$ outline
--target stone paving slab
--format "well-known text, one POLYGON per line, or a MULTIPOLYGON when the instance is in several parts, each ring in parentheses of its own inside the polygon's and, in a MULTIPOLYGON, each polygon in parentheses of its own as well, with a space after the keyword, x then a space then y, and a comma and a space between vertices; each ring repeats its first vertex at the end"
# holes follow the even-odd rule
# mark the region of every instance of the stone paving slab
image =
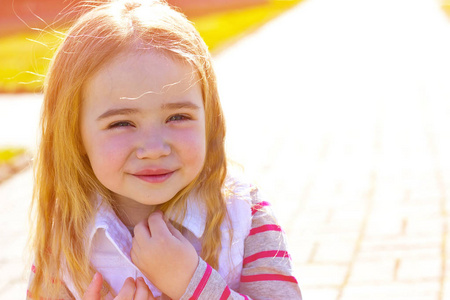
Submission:
MULTIPOLYGON (((261 186, 287 234, 296 274, 305 299, 431 299, 442 300, 450 298, 450 199, 450 54, 450 23, 437 1, 377 0, 306 0, 301 4, 216 56, 215 61, 228 128, 227 149, 231 158, 244 166, 247 174, 261 186)), ((26 285, 21 265, 27 219, 25 212, 31 196, 31 172, 27 171, 0 186, 0 226, 0 275, 0 299, 21 299, 26 285)), ((17 122, 12 118, 4 126, 17 122)), ((26 131, 34 130, 32 124, 26 131)))
POLYGON ((449 295, 449 206, 450 160, 449 156, 450 106, 450 68, 449 21, 436 1, 343 1, 309 0, 229 50, 242 59, 234 64, 219 64, 219 83, 222 87, 226 112, 234 118, 229 124, 229 149, 233 156, 244 162, 247 169, 265 190, 289 236, 293 259, 305 299, 447 299, 449 295), (256 74, 249 74, 253 69, 262 70, 256 74))

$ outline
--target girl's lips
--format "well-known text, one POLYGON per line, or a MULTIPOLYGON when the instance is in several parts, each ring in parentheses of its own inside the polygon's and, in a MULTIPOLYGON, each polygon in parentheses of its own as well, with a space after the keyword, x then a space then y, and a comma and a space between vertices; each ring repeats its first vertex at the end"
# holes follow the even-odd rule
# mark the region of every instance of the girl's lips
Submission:
POLYGON ((143 170, 133 174, 136 177, 146 182, 153 183, 161 183, 165 181, 170 178, 175 171, 168 170, 162 169, 159 169, 155 170, 143 170))
POLYGON ((158 175, 162 175, 170 173, 174 172, 173 171, 168 169, 144 169, 140 171, 139 171, 133 174, 138 176, 145 175, 143 176, 158 175))

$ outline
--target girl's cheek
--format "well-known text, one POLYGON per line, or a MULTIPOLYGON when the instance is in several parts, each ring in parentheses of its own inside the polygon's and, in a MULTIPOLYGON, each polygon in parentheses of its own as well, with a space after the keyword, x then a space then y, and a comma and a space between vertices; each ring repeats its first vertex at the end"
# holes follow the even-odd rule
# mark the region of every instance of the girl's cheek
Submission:
POLYGON ((186 130, 182 130, 176 133, 173 139, 178 146, 185 148, 186 151, 198 151, 199 148, 204 147, 205 143, 206 143, 205 139, 205 133, 200 130, 194 128, 192 129, 186 130))
POLYGON ((204 132, 197 130, 185 130, 187 131, 180 132, 176 134, 173 139, 175 141, 172 145, 179 154, 181 153, 185 159, 191 160, 192 163, 197 164, 202 164, 205 156, 206 150, 206 145, 205 136, 204 132))
POLYGON ((122 136, 118 135, 119 136, 106 136, 99 139, 98 142, 97 152, 96 155, 99 156, 108 163, 108 161, 112 162, 122 158, 122 156, 126 156, 128 151, 132 151, 132 140, 129 138, 123 135, 122 136))

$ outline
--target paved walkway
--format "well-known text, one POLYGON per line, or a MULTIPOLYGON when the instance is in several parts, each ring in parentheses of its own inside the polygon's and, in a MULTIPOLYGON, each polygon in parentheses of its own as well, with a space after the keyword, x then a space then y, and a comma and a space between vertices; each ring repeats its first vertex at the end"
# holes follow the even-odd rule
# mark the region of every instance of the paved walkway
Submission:
MULTIPOLYGON (((431 299, 442 300, 450 298, 450 155, 450 22, 440 9, 437 1, 423 0, 340 0, 307 0, 300 5, 215 57, 222 99, 228 123, 228 149, 231 157, 244 165, 246 170, 263 188, 288 235, 296 273, 306 299, 431 299)), ((2 245, 0 255, 0 299, 21 299, 26 286, 21 270, 27 219, 24 212, 31 196, 31 174, 29 170, 0 186, 0 236, 2 245)), ((10 118, 7 123, 0 123, 3 129, 17 128, 24 122, 10 118)), ((31 123, 26 132, 35 130, 31 123)))

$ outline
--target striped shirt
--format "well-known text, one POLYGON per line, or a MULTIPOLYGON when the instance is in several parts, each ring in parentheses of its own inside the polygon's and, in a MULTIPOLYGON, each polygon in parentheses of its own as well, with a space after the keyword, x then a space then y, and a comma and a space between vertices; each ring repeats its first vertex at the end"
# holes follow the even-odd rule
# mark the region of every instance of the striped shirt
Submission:
MULTIPOLYGON (((200 258, 197 268, 184 294, 181 299, 301 299, 301 293, 296 279, 292 274, 291 259, 286 247, 285 235, 271 212, 269 203, 263 200, 257 188, 234 178, 228 178, 225 189, 231 192, 227 200, 228 212, 233 230, 233 234, 229 236, 227 222, 222 223, 222 247, 219 259, 219 265, 217 271, 200 258)), ((117 294, 127 277, 143 277, 156 298, 162 294, 139 270, 131 261, 130 253, 131 247, 131 234, 110 208, 105 205, 100 205, 94 226, 87 231, 90 235, 91 262, 117 294)), ((183 224, 183 235, 191 242, 199 254, 201 250, 200 239, 205 228, 205 210, 200 201, 194 197, 189 197, 186 215, 183 224)), ((75 299, 81 299, 74 288, 70 275, 66 274, 63 279, 68 290, 66 294, 73 294, 75 299)), ((68 297, 57 297, 64 300, 68 297)))
POLYGON ((201 260, 185 293, 181 299, 250 299, 301 299, 301 292, 296 278, 292 275, 291 258, 286 248, 285 237, 281 228, 277 223, 269 208, 269 203, 261 200, 257 189, 253 189, 251 193, 251 227, 244 242, 244 251, 239 285, 238 289, 232 289, 220 275, 205 262, 201 260))

